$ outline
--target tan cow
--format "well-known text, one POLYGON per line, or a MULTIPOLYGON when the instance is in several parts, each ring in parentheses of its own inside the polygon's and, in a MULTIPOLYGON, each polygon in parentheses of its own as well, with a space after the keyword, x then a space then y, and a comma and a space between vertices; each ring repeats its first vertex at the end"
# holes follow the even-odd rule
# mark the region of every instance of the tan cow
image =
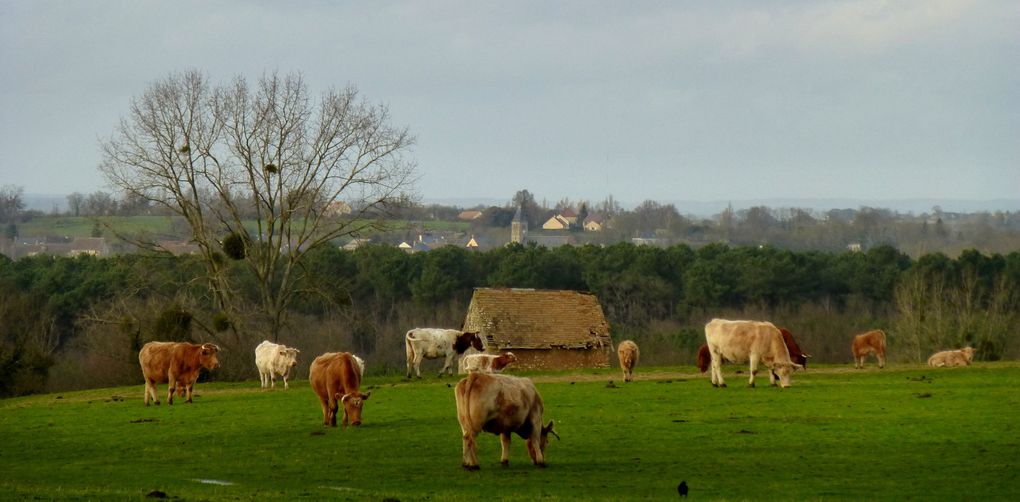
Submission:
POLYGON ((322 354, 312 362, 309 377, 310 385, 319 398, 323 414, 323 425, 327 426, 336 427, 336 416, 340 403, 345 407, 341 425, 345 427, 349 424, 356 426, 360 426, 364 401, 368 400, 371 393, 360 393, 361 371, 353 355, 345 352, 322 354))
POLYGON ((976 350, 969 346, 962 349, 957 350, 937 352, 930 357, 927 362, 928 366, 933 367, 944 367, 969 366, 972 362, 973 356, 976 350))
POLYGON ((219 367, 217 356, 219 347, 210 343, 200 345, 184 342, 149 342, 144 345, 139 353, 139 361, 145 382, 144 404, 149 407, 150 397, 158 406, 160 403, 156 393, 155 383, 168 383, 167 405, 172 405, 175 390, 179 388, 185 391, 187 404, 193 402, 193 387, 198 378, 201 369, 214 370, 219 367))
POLYGON ((804 367, 791 361, 790 355, 780 330, 771 323, 754 321, 734 321, 719 319, 714 319, 705 325, 706 340, 711 356, 711 379, 713 386, 726 386, 722 376, 721 365, 724 360, 739 363, 748 361, 750 372, 749 386, 754 387, 759 362, 770 368, 769 374, 770 384, 776 385, 777 376, 781 387, 790 387, 790 375, 793 370, 804 367))
MULTIPOLYGON (((809 354, 805 354, 800 348, 793 337, 791 332, 785 328, 779 328, 790 355, 791 361, 803 366, 806 371, 807 359, 811 357, 809 354)), ((701 373, 706 373, 710 367, 711 359, 711 354, 708 348, 707 344, 702 344, 699 349, 696 359, 696 364, 701 373)))
POLYGON ((625 340, 620 343, 617 348, 619 363, 623 374, 624 382, 630 382, 633 378, 633 370, 638 362, 639 356, 639 349, 636 343, 630 340, 625 340))
POLYGON ((559 438, 553 430, 553 420, 543 427, 543 403, 540 395, 530 379, 505 375, 472 372, 456 385, 455 391, 458 419, 462 429, 463 447, 463 468, 470 470, 479 469, 476 451, 476 438, 482 430, 500 436, 502 447, 501 463, 505 466, 509 464, 509 450, 511 434, 515 433, 525 440, 529 454, 534 464, 542 467, 546 466, 544 454, 550 432, 559 438))
POLYGON ((517 360, 516 356, 511 352, 507 352, 499 355, 483 354, 466 354, 461 357, 460 364, 460 373, 463 374, 472 372, 491 373, 498 373, 517 360))
POLYGON ((862 369, 864 365, 864 358, 870 354, 874 354, 878 360, 879 368, 884 368, 886 356, 886 334, 880 330, 873 330, 855 336, 852 345, 852 351, 855 362, 855 368, 862 369))

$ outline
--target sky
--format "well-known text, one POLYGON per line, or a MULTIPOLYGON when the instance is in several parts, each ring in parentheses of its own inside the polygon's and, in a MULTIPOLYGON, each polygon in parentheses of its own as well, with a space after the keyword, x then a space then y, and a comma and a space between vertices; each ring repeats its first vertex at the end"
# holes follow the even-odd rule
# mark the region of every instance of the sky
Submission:
POLYGON ((354 85, 369 102, 388 105, 393 125, 406 126, 416 136, 417 194, 424 199, 508 199, 524 188, 541 200, 640 201, 852 198, 857 199, 1020 199, 1020 2, 982 0, 572 1, 215 1, 102 1, 0 0, 0 185, 14 184, 35 195, 111 190, 99 172, 101 140, 110 136, 131 102, 153 82, 175 72, 198 68, 218 84, 242 75, 253 81, 266 72, 302 72, 314 93, 354 85))

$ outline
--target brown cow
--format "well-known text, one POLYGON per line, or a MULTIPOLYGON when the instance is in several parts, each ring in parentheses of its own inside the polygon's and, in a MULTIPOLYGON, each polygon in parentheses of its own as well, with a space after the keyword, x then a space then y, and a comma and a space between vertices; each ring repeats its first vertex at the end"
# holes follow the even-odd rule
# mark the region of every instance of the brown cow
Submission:
POLYGON ((855 336, 852 345, 852 352, 855 362, 855 368, 862 369, 864 365, 864 358, 870 354, 874 354, 878 360, 879 368, 884 368, 886 355, 886 334, 881 330, 873 330, 855 336))
POLYGON ((969 366, 972 362, 973 356, 976 350, 970 346, 957 350, 937 352, 930 357, 927 362, 928 366, 933 367, 942 367, 969 366))
POLYGON ((633 378, 633 370, 637 363, 639 358, 639 349, 636 343, 630 340, 624 340, 618 346, 618 357, 620 366, 623 373, 624 382, 630 382, 633 378))
POLYGON ((359 367, 353 355, 345 352, 322 354, 312 362, 309 377, 310 385, 317 395, 321 403, 323 415, 323 425, 327 426, 336 427, 337 423, 336 416, 340 403, 344 404, 344 412, 342 420, 342 424, 345 428, 349 423, 355 426, 361 425, 361 417, 364 401, 368 400, 371 393, 360 393, 361 374, 359 367))
POLYGON ((785 388, 790 386, 790 374, 792 370, 803 366, 792 362, 781 332, 772 323, 753 321, 732 321, 720 319, 714 319, 705 325, 706 340, 711 354, 711 380, 713 385, 725 387, 721 366, 723 359, 739 363, 748 360, 750 373, 749 386, 753 387, 759 363, 763 364, 770 369, 769 376, 771 385, 776 385, 777 377, 781 386, 785 388))
POLYGON ((531 379, 499 374, 488 374, 473 372, 457 384, 455 391, 458 419, 461 426, 463 438, 463 468, 470 470, 479 469, 476 451, 476 438, 482 430, 500 436, 502 447, 501 463, 505 466, 509 463, 509 449, 511 434, 515 433, 525 440, 529 454, 534 464, 545 467, 544 453, 550 433, 558 437, 553 430, 553 420, 542 426, 543 402, 531 379))
MULTIPOLYGON (((802 366, 806 369, 807 359, 812 356, 804 353, 799 347, 793 337, 791 332, 785 328, 779 328, 790 355, 791 361, 802 366)), ((711 355, 707 344, 702 344, 697 355, 697 365, 701 373, 707 372, 711 362, 711 355)))
POLYGON ((139 361, 145 381, 144 404, 149 407, 150 397, 158 406, 160 403, 156 394, 155 383, 168 383, 167 405, 172 405, 175 390, 181 389, 187 397, 186 402, 192 403, 194 382, 198 379, 201 369, 214 370, 219 367, 217 356, 219 347, 210 343, 200 345, 184 342, 149 342, 143 346, 139 353, 139 361))

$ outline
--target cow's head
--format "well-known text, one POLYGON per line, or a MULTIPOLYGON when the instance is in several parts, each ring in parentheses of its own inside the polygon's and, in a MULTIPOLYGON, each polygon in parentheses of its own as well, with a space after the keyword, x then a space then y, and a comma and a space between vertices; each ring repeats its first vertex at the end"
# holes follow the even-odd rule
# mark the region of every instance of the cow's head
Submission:
POLYGON ((546 447, 548 443, 548 435, 551 434, 558 439, 560 439, 558 435, 553 429, 554 421, 551 420, 547 425, 542 427, 540 438, 540 442, 539 446, 541 451, 544 457, 546 447))
POLYGON ((202 366, 209 370, 214 370, 218 368, 219 364, 217 356, 219 349, 219 347, 211 343, 206 343, 201 346, 200 362, 202 366))
POLYGON ((288 366, 293 367, 298 364, 297 357, 299 350, 295 348, 286 348, 283 352, 286 363, 288 366))
POLYGON ((360 426, 362 422, 361 418, 364 401, 368 400, 371 392, 363 394, 357 391, 351 393, 342 395, 338 392, 335 397, 344 406, 344 415, 342 423, 346 426, 349 423, 355 426, 360 426))
POLYGON ((960 351, 968 362, 968 363, 972 361, 974 353, 977 351, 973 348, 968 346, 960 350, 960 351))
POLYGON ((777 362, 772 369, 774 375, 779 378, 781 387, 785 388, 790 387, 791 383, 790 380, 792 372, 796 369, 803 369, 803 366, 799 364, 790 362, 777 362))
POLYGON ((481 338, 477 332, 464 332, 457 337, 454 343, 454 349, 457 354, 463 354, 469 347, 473 347, 480 352, 485 350, 484 349, 481 338))

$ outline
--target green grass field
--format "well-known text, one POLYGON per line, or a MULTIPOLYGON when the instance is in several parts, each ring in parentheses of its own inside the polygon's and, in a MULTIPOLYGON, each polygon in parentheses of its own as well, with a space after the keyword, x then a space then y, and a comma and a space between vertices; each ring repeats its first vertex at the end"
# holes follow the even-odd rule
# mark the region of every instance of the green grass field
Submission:
POLYGON ((195 403, 143 407, 141 385, 0 400, 0 497, 8 499, 142 499, 155 489, 182 500, 316 499, 399 500, 674 499, 679 480, 688 482, 693 500, 1020 500, 1020 363, 1009 362, 938 371, 914 365, 856 371, 842 367, 825 367, 797 373, 790 389, 771 388, 760 375, 757 388, 747 388, 736 366, 727 366, 728 389, 712 389, 705 376, 639 366, 638 381, 623 385, 617 371, 599 370, 532 375, 546 403, 546 419, 554 419, 562 441, 550 441, 546 470, 530 465, 523 441, 515 436, 508 469, 499 466, 499 438, 485 433, 479 440, 480 472, 461 469, 461 442, 451 378, 408 382, 393 377, 365 379, 373 394, 365 406, 363 427, 348 430, 322 428, 319 403, 305 381, 294 382, 289 390, 262 391, 256 382, 197 384, 195 403))

